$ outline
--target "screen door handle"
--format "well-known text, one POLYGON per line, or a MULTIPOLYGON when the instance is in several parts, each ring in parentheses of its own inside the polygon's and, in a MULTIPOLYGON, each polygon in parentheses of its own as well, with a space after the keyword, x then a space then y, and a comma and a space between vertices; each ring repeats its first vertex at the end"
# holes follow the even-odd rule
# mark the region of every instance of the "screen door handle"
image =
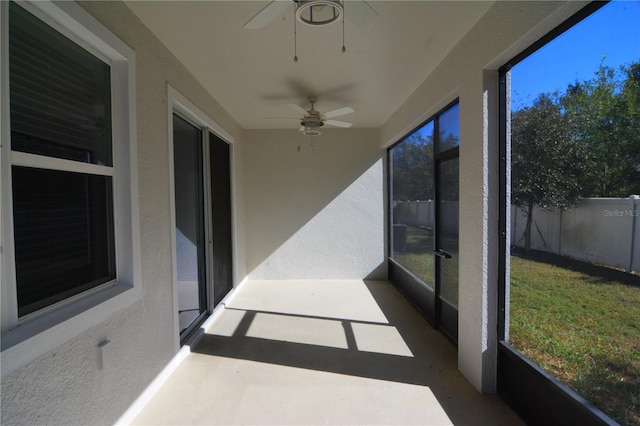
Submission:
POLYGON ((434 250, 434 254, 437 256, 447 259, 449 259, 453 257, 448 253, 442 250, 438 249, 439 250, 434 250))

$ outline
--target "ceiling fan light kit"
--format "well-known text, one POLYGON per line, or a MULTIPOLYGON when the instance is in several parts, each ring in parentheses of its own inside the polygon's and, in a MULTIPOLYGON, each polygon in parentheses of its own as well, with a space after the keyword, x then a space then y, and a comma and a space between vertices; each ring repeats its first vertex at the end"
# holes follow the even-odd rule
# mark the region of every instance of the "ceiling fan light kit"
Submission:
POLYGON ((309 136, 317 136, 321 135, 321 132, 315 128, 305 128, 305 130, 303 132, 304 135, 309 136))
POLYGON ((306 118, 301 121, 301 126, 300 130, 302 131, 304 135, 311 136, 317 136, 321 135, 319 128, 324 126, 324 122, 321 121, 321 119, 311 118, 306 118))
POLYGON ((313 26, 318 26, 327 25, 337 21, 345 16, 345 2, 349 1, 349 18, 357 27, 364 27, 378 16, 377 12, 365 0, 273 0, 249 20, 245 23, 244 28, 254 30, 263 28, 274 20, 290 7, 292 3, 294 4, 295 20, 299 20, 301 23, 313 26))
POLYGON ((342 16, 344 11, 342 2, 337 0, 299 0, 295 2, 297 6, 295 11, 296 19, 301 23, 312 26, 321 26, 330 24, 337 21, 342 16))

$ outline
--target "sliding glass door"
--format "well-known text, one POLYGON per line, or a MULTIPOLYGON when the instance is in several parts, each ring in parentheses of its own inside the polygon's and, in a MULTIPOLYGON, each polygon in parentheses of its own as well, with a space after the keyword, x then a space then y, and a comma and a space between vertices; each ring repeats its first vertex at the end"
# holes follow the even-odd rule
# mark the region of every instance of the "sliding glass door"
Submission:
POLYGON ((228 143, 204 127, 198 125, 183 116, 173 114, 173 169, 175 212, 175 241, 177 304, 180 338, 183 342, 189 334, 202 323, 212 309, 226 296, 233 286, 233 273, 231 181, 231 148, 228 143))

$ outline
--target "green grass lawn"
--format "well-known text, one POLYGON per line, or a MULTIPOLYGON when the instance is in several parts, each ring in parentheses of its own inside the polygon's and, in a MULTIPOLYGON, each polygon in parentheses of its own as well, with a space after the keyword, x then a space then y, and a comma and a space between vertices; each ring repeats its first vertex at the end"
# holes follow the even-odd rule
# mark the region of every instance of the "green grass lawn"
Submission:
MULTIPOLYGON (((407 231, 406 250, 393 252, 393 258, 400 264, 409 270, 415 275, 432 288, 434 287, 434 276, 433 231, 429 228, 421 228, 408 226, 407 231)), ((448 263, 441 264, 441 275, 444 280, 444 284, 441 289, 441 296, 457 306, 458 301, 458 294, 457 290, 458 278, 458 271, 457 264, 447 260, 448 263)))
MULTIPOLYGON (((528 255, 519 253, 511 258, 511 275, 510 336, 512 345, 543 368, 621 424, 640 426, 640 277, 608 268, 540 252, 533 251, 528 255)), ((406 250, 393 252, 393 258, 428 284, 433 286, 433 244, 431 230, 408 227, 406 250)))
POLYGON ((433 231, 430 229, 407 226, 407 232, 406 249, 402 251, 393 251, 393 258, 427 284, 432 287, 434 279, 433 262, 433 231))
POLYGON ((525 257, 522 253, 511 258, 510 340, 514 347, 622 425, 640 425, 640 276, 540 252, 533 252, 525 257))

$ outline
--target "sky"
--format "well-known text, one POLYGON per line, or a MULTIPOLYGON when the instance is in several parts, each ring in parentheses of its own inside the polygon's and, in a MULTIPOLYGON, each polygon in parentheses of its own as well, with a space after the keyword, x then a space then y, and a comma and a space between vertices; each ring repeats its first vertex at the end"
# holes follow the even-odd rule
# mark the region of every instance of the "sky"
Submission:
POLYGON ((511 71, 511 80, 513 96, 513 108, 517 109, 531 104, 538 94, 546 92, 564 91, 569 83, 591 79, 601 63, 614 68, 635 61, 640 61, 640 0, 619 0, 607 4, 513 67, 511 71))

